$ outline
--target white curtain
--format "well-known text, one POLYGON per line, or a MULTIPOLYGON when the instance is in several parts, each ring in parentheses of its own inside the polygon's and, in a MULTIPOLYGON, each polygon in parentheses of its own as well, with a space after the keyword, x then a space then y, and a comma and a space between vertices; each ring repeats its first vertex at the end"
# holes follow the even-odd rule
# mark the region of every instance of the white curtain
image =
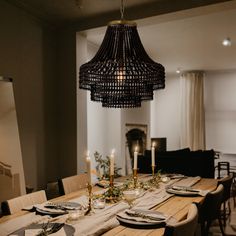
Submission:
POLYGON ((181 148, 189 147, 192 150, 205 149, 205 123, 204 100, 204 72, 198 71, 193 72, 186 72, 182 74, 180 79, 181 87, 181 130, 180 132, 181 148))

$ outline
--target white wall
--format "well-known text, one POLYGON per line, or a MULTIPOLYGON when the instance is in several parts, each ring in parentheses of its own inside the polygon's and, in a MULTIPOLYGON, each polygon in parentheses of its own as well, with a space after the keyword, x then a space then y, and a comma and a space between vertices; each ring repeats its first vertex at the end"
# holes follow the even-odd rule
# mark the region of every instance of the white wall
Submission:
MULTIPOLYGON (((124 157, 122 154, 122 149, 123 145, 121 141, 122 140, 121 135, 122 135, 121 130, 121 110, 119 109, 108 108, 107 110, 106 108, 106 113, 107 117, 105 129, 103 131, 103 135, 105 134, 106 139, 105 148, 107 154, 111 154, 112 149, 115 149, 115 155, 116 159, 115 161, 117 166, 120 167, 124 167, 124 161, 123 163, 124 157)), ((123 172, 120 173, 123 174, 123 172)))
MULTIPOLYGON (((88 148, 87 147, 87 92, 84 90, 79 89, 79 84, 77 79, 77 87, 76 85, 77 91, 77 173, 83 173, 85 170, 85 161, 86 153, 88 148)), ((87 42, 86 38, 78 33, 77 32, 76 39, 76 52, 78 56, 76 58, 77 74, 79 73, 79 69, 81 65, 87 61, 87 42)))
POLYGON ((55 50, 56 45, 54 31, 48 28, 37 19, 34 18, 23 10, 11 4, 7 1, 0 1, 0 13, 1 17, 0 24, 1 33, 0 34, 0 74, 13 78, 13 85, 21 147, 26 185, 34 188, 35 190, 44 188, 48 180, 56 180, 58 177, 58 149, 57 145, 58 135, 57 128, 58 114, 57 105, 58 100, 57 93, 58 78, 56 74, 58 70, 56 67, 58 51, 55 50))
POLYGON ((226 153, 236 153, 236 94, 235 90, 236 86, 236 71, 220 71, 216 72, 209 72, 206 74, 205 87, 205 105, 206 115, 205 113, 206 121, 206 145, 207 149, 213 148, 214 149, 226 153))
POLYGON ((179 78, 176 74, 176 77, 166 77, 166 86, 164 90, 159 90, 155 91, 154 95, 154 99, 151 103, 151 131, 150 135, 154 138, 159 137, 167 137, 167 150, 174 150, 180 148, 180 115, 179 111, 180 107, 180 83, 179 78))

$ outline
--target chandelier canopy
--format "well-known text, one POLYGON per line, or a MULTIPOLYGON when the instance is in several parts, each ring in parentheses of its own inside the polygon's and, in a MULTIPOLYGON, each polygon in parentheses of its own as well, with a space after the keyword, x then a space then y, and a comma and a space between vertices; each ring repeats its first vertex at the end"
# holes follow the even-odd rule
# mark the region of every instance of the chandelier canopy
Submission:
POLYGON ((162 89, 165 87, 165 70, 162 65, 153 61, 146 52, 142 44, 137 31, 136 23, 131 21, 121 20, 110 22, 108 26, 102 43, 98 51, 92 60, 84 64, 80 67, 79 78, 79 87, 82 89, 86 89, 91 91, 91 100, 101 102, 103 107, 125 108, 134 107, 140 107, 142 101, 153 99, 153 90, 162 89))

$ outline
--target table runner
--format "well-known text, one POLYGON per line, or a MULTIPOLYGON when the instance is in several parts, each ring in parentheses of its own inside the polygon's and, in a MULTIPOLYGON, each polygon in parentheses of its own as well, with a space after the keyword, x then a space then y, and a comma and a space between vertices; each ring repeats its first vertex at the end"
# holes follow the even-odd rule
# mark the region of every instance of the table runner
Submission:
MULTIPOLYGON (((104 209, 95 210, 94 214, 90 216, 86 216, 82 218, 75 224, 73 224, 76 230, 75 235, 82 236, 95 236, 100 235, 119 225, 119 223, 115 216, 118 213, 128 208, 128 204, 124 202, 121 202, 108 206, 104 209)), ((150 209, 159 204, 165 201, 173 195, 169 194, 164 191, 166 184, 172 184, 177 182, 184 186, 189 187, 200 180, 199 177, 190 177, 183 180, 172 180, 165 184, 160 182, 159 188, 151 192, 147 191, 143 196, 137 199, 134 203, 135 207, 142 209, 150 209)), ((30 224, 41 219, 43 220, 42 216, 35 215, 35 213, 30 213, 20 217, 1 224, 0 225, 0 231, 5 233, 1 235, 7 235, 22 227, 30 224)), ((82 197, 71 200, 71 201, 84 203, 86 196, 82 196, 82 197)), ((65 215, 58 218, 61 221, 59 222, 67 220, 65 215)))
POLYGON ((13 232, 19 229, 24 226, 31 225, 29 224, 37 223, 42 221, 47 220, 51 217, 47 216, 36 215, 35 213, 28 213, 28 214, 15 218, 6 222, 0 224, 0 234, 1 236, 5 236, 12 233, 13 232))

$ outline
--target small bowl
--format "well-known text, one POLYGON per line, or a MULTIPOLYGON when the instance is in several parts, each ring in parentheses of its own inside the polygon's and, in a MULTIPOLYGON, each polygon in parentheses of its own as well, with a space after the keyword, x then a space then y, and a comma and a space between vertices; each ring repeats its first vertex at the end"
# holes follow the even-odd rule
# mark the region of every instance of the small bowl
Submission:
POLYGON ((164 183, 166 183, 170 181, 170 178, 166 176, 162 176, 164 177, 161 177, 161 181, 164 183))
POLYGON ((106 203, 106 199, 104 198, 97 198, 99 199, 95 199, 93 202, 93 207, 96 209, 101 209, 105 208, 106 203))
POLYGON ((78 219, 84 215, 84 211, 80 209, 76 209, 74 210, 68 210, 68 219, 66 219, 70 222, 73 221, 77 221, 78 219))

